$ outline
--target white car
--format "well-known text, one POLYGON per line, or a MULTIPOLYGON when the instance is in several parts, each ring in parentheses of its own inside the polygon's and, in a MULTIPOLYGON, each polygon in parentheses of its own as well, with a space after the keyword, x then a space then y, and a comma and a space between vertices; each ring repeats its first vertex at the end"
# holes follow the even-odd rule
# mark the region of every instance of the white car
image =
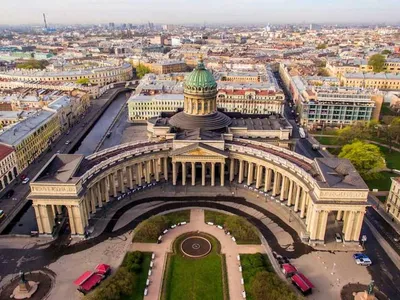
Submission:
POLYGON ((69 145, 70 143, 70 141, 68 139, 65 143, 65 145, 69 145))
POLYGON ((29 182, 30 178, 26 177, 22 182, 22 184, 27 184, 29 182))
POLYGON ((368 256, 362 253, 357 253, 353 255, 353 259, 354 258, 357 265, 368 266, 369 266, 373 263, 372 262, 368 256))

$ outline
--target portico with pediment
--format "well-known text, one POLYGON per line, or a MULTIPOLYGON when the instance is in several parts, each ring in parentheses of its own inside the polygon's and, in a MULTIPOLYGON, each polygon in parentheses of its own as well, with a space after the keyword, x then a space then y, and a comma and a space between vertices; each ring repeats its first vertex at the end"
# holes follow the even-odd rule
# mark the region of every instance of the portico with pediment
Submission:
POLYGON ((210 185, 215 187, 216 181, 216 174, 219 174, 219 181, 221 186, 224 186, 225 178, 225 164, 229 154, 224 151, 201 142, 199 143, 195 143, 171 151, 170 156, 172 160, 172 171, 173 185, 177 185, 177 180, 178 174, 182 174, 182 185, 187 185, 187 179, 190 179, 192 185, 196 185, 196 179, 198 170, 201 170, 201 185, 206 186, 206 178, 210 176, 210 185), (215 172, 217 168, 219 172, 215 172), (178 172, 180 168, 181 172, 178 172))

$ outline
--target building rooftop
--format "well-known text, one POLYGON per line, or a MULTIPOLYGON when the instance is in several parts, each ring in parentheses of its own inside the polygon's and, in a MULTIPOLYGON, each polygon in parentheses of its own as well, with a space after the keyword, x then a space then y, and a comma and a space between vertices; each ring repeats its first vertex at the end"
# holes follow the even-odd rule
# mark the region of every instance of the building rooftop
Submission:
POLYGON ((49 119, 53 117, 54 113, 49 111, 41 110, 36 112, 28 118, 21 121, 16 124, 10 128, 6 129, 5 131, 0 134, 0 143, 15 146, 19 144, 25 137, 27 137, 48 121, 49 119))
POLYGON ((10 147, 5 145, 0 144, 0 161, 2 160, 6 157, 11 153, 14 151, 13 148, 10 147))

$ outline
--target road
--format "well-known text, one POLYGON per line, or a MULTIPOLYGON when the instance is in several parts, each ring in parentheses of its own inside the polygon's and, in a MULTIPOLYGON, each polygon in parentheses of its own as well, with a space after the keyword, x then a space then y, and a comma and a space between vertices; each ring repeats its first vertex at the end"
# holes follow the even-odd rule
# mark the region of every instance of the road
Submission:
MULTIPOLYGON (((59 151, 62 153, 67 153, 72 150, 73 144, 81 138, 82 134, 82 128, 86 126, 92 119, 97 117, 99 111, 105 104, 109 98, 117 89, 110 89, 99 98, 91 102, 91 106, 81 120, 79 121, 70 128, 69 133, 62 133, 60 137, 51 145, 51 148, 43 153, 29 166, 22 172, 24 174, 31 179, 35 177, 36 175, 51 158, 55 154, 59 151), (68 139, 71 143, 68 145, 65 144, 68 139)), ((15 190, 12 199, 0 198, 0 208, 5 212, 6 216, 16 209, 20 209, 27 203, 25 201, 30 189, 28 184, 23 184, 18 180, 16 180, 2 192, 3 196, 10 189, 15 190)), ((104 118, 108 116, 103 114, 104 118)), ((3 217, 2 222, 5 220, 3 217)))

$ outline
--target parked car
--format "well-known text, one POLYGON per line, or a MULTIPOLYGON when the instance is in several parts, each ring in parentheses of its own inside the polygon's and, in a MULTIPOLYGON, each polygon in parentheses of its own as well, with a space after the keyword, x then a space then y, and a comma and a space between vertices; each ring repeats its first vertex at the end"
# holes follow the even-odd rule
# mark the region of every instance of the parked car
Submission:
POLYGON ((30 179, 31 178, 27 177, 22 181, 22 184, 27 184, 29 181, 30 179))
POLYGON ((400 235, 399 237, 395 237, 394 240, 396 242, 400 242, 400 235))
POLYGON ((353 253, 353 258, 354 258, 357 265, 368 266, 369 266, 373 263, 372 262, 368 256, 362 253, 355 253, 354 255, 353 253))
POLYGON ((65 145, 69 145, 70 144, 70 140, 67 140, 65 143, 65 145))
POLYGON ((5 215, 3 210, 0 210, 0 219, 2 219, 5 215))
POLYGON ((343 242, 342 237, 340 233, 336 233, 335 236, 335 238, 336 242, 341 243, 343 242))

